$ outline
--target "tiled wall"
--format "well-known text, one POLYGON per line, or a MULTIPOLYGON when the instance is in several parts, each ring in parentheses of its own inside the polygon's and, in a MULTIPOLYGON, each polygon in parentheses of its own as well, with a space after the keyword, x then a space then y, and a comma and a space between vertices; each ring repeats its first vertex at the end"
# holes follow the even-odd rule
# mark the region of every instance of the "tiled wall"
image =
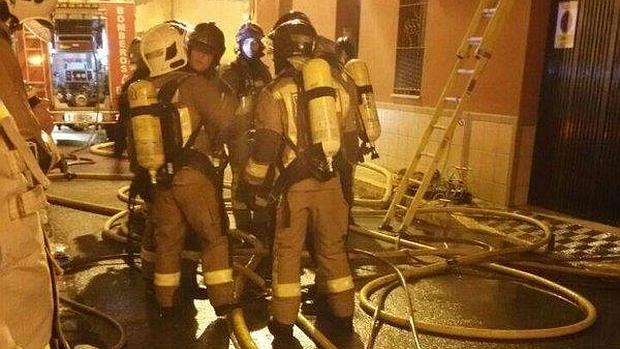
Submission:
MULTIPOLYGON (((516 117, 500 115, 465 113, 465 125, 457 127, 443 173, 448 176, 456 166, 464 165, 471 168, 468 178, 470 188, 476 197, 506 207, 510 202, 512 170, 515 156, 516 117)), ((428 108, 382 103, 378 106, 382 127, 382 135, 376 145, 382 157, 375 162, 393 171, 397 171, 408 166, 419 144, 422 135, 430 121, 432 108, 428 108)), ((432 137, 430 147, 432 152, 439 146, 440 137, 432 137)), ((528 167, 522 167, 521 171, 529 177, 528 167)), ((528 185, 521 180, 520 184, 522 188, 528 185)), ((446 124, 447 116, 441 124, 446 124)))

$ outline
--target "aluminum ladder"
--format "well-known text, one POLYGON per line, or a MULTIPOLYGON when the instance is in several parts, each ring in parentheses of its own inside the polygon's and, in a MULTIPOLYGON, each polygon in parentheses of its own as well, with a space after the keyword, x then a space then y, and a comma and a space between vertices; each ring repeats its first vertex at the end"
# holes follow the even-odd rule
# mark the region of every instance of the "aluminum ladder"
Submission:
POLYGON ((381 225, 379 229, 393 231, 391 223, 396 216, 397 212, 404 212, 404 216, 396 231, 400 233, 404 232, 411 223, 422 203, 423 197, 429 186, 441 159, 445 155, 463 111, 464 106, 473 92, 477 82, 492 55, 492 49, 515 1, 516 0, 481 0, 464 38, 456 54, 457 59, 436 105, 430 122, 423 135, 417 150, 396 191, 381 225), (420 168, 421 158, 427 158, 430 163, 421 182, 412 177, 420 168), (442 124, 440 121, 445 109, 452 109, 448 124, 442 124), (434 152, 429 146, 432 137, 438 137, 442 139, 434 152), (407 190, 410 184, 417 185, 417 190, 414 196, 408 195, 407 190))

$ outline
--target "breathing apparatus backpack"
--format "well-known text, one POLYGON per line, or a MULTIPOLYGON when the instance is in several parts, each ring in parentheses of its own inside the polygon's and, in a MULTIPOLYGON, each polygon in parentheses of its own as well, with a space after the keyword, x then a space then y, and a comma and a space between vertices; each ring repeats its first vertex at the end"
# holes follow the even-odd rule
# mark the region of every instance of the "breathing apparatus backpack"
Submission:
POLYGON ((353 59, 346 63, 345 68, 346 73, 352 78, 357 88, 359 125, 361 129, 360 136, 362 140, 362 150, 363 154, 370 154, 372 159, 377 159, 379 156, 374 143, 381 136, 381 127, 376 105, 374 93, 367 65, 365 62, 359 59, 353 59))
POLYGON ((295 153, 296 157, 285 169, 281 169, 282 175, 278 177, 274 190, 276 197, 289 186, 304 179, 312 177, 319 181, 324 182, 334 177, 336 173, 333 164, 334 159, 340 151, 341 142, 340 127, 340 122, 336 108, 336 92, 330 66, 324 59, 315 58, 309 60, 304 63, 301 74, 293 74, 296 85, 304 87, 297 100, 297 118, 298 142, 308 146, 300 147, 287 136, 283 137, 286 143, 295 153))
POLYGON ((139 80, 130 85, 128 91, 128 96, 131 113, 130 140, 133 145, 133 151, 130 157, 133 167, 137 169, 136 178, 143 180, 147 177, 149 185, 170 185, 175 172, 175 162, 179 157, 184 147, 188 144, 192 134, 191 118, 187 107, 176 105, 172 101, 181 83, 192 74, 188 74, 167 83, 157 92, 153 83, 147 80, 139 80))

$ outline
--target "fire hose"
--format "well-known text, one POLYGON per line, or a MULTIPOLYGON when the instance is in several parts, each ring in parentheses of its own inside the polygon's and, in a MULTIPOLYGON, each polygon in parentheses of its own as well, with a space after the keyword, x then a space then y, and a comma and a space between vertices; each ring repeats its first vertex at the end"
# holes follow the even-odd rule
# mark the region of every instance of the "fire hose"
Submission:
MULTIPOLYGON (((381 241, 389 242, 399 247, 406 247, 410 254, 440 256, 445 257, 445 261, 413 269, 402 270, 402 277, 409 281, 444 273, 458 267, 478 265, 495 272, 509 275, 542 285, 573 301, 586 316, 575 324, 553 328, 521 330, 495 330, 431 324, 413 320, 412 312, 408 319, 383 311, 383 305, 391 289, 400 285, 405 288, 397 273, 386 275, 367 283, 360 291, 360 302, 362 309, 373 316, 373 324, 381 321, 400 328, 435 333, 445 335, 473 338, 499 339, 547 338, 567 335, 578 332, 588 327, 595 321, 596 311, 591 303, 581 296, 555 283, 532 274, 496 264, 491 262, 521 253, 538 249, 549 243, 551 235, 548 228, 540 222, 529 217, 498 211, 468 208, 424 208, 419 210, 419 215, 432 213, 467 214, 482 214, 524 220, 539 227, 544 233, 543 237, 534 242, 504 249, 468 254, 462 249, 440 249, 383 232, 369 230, 358 226, 351 226, 351 231, 381 241), (380 298, 379 306, 370 301, 372 295, 382 289, 386 290, 380 298)), ((117 209, 75 200, 69 200, 52 196, 50 202, 101 214, 114 215, 105 228, 111 228, 115 222, 121 219, 127 213, 117 209)), ((237 340, 243 348, 257 348, 250 336, 241 309, 230 315, 231 326, 237 340)), ((300 314, 298 325, 318 343, 325 347, 332 348, 326 338, 313 328, 310 322, 300 314)), ((236 266, 235 269, 248 280, 264 288, 264 281, 250 270, 255 261, 260 260, 259 248, 254 257, 247 266, 236 266)), ((382 215, 384 211, 359 209, 354 211, 355 215, 368 216, 382 215)), ((119 178, 116 174, 110 176, 97 174, 85 175, 77 174, 78 178, 106 179, 119 178)), ((383 199, 367 203, 370 207, 379 208, 383 199)), ((374 344, 378 329, 369 340, 369 344, 374 344)), ((244 283, 239 278, 235 285, 237 290, 244 283)), ((120 193, 126 189, 120 188, 119 197, 124 197, 120 193)))

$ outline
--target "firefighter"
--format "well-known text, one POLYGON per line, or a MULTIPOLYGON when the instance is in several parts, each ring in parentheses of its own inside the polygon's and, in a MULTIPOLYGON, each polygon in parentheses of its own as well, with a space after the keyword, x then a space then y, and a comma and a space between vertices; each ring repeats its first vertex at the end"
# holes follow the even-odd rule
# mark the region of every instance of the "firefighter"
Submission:
POLYGON ((127 92, 128 87, 134 82, 143 79, 148 78, 149 74, 148 68, 146 66, 140 55, 140 50, 141 38, 134 38, 131 43, 129 50, 129 57, 132 73, 131 77, 122 85, 118 103, 119 119, 112 132, 112 135, 108 135, 114 142, 114 157, 120 159, 123 155, 127 148, 127 129, 129 124, 130 114, 127 92))
MULTIPOLYGON (((139 80, 149 78, 149 70, 140 54, 141 38, 135 38, 130 45, 129 56, 133 72, 131 78, 122 86, 119 101, 119 121, 117 125, 114 153, 116 157, 120 159, 126 149, 130 160, 130 169, 135 175, 130 186, 129 225, 131 236, 141 236, 141 246, 140 251, 142 274, 148 285, 152 285, 154 274, 156 255, 156 245, 152 220, 150 216, 150 210, 152 203, 152 193, 146 185, 148 182, 136 161, 135 154, 131 142, 127 142, 128 130, 130 126, 131 112, 129 102, 128 89, 130 85, 139 80), (144 203, 137 208, 134 204, 134 200, 137 196, 141 197, 144 203)), ((200 258, 200 245, 194 234, 188 234, 186 238, 186 248, 182 254, 181 268, 182 272, 181 285, 189 296, 201 297, 200 292, 195 276, 197 265, 200 258)), ((183 27, 178 22, 170 21, 168 23, 175 26, 183 33, 183 27)), ((147 287, 147 294, 151 295, 153 291, 151 287, 147 287)))
MULTIPOLYGON (((130 104, 132 108, 132 134, 138 162, 142 167, 147 167, 150 179, 153 184, 151 216, 154 226, 156 245, 156 255, 154 279, 155 294, 163 315, 173 312, 181 277, 180 268, 182 252, 187 229, 194 231, 201 239, 203 275, 211 303, 217 315, 224 315, 234 307, 232 270, 230 261, 220 182, 215 159, 221 134, 226 130, 236 107, 235 101, 221 94, 215 80, 182 70, 188 63, 183 34, 170 24, 161 24, 151 29, 144 35, 141 47, 141 54, 150 72, 150 82, 139 81, 130 86, 130 104), (149 113, 162 113, 157 122, 161 122, 157 128, 148 127, 140 128, 140 122, 147 120, 149 113), (142 95, 149 101, 157 101, 158 108, 135 108, 142 95), (150 146, 159 143, 164 132, 165 152, 150 146), (160 140, 148 138, 158 127, 160 140), (148 164, 160 158, 166 161, 152 167, 148 164), (144 148, 156 152, 150 155, 143 155, 144 148)), ((218 65, 219 55, 212 54, 211 65, 218 65)))
POLYGON ((44 189, 49 183, 23 139, 38 139, 42 129, 29 107, 18 61, 12 50, 11 34, 23 25, 33 30, 42 38, 51 36, 51 14, 56 6, 56 0, 31 1, 27 0, 0 0, 0 75, 2 79, 0 86, 0 158, 2 162, 0 171, 0 348, 40 349, 59 344, 52 340, 54 330, 56 309, 53 279, 46 254, 45 238, 42 231, 39 213, 46 205, 44 189))
POLYGON ((278 198, 275 239, 274 243, 272 316, 268 326, 274 337, 273 347, 299 347, 299 342, 292 336, 292 327, 299 309, 301 293, 300 280, 300 259, 308 225, 312 226, 312 242, 319 273, 326 279, 326 298, 329 304, 329 314, 319 314, 318 321, 349 335, 353 332, 352 319, 354 307, 354 287, 345 247, 345 237, 348 227, 348 205, 343 196, 338 174, 333 165, 333 158, 339 155, 349 142, 357 142, 353 99, 342 86, 343 82, 338 74, 333 74, 327 62, 321 59, 311 59, 317 35, 309 21, 295 19, 278 25, 270 36, 273 42, 274 63, 278 77, 261 91, 257 102, 255 142, 244 175, 246 181, 253 186, 257 203, 273 197, 278 198), (273 189, 265 188, 265 178, 273 167, 278 167, 280 174, 273 189))
POLYGON ((352 39, 345 35, 337 38, 335 43, 335 47, 336 55, 338 59, 340 64, 344 67, 346 63, 353 59, 357 58, 355 51, 355 45, 352 39))
POLYGON ((254 127, 254 108, 257 95, 264 86, 271 81, 271 75, 268 68, 261 60, 264 55, 264 46, 261 41, 264 36, 263 30, 257 25, 249 22, 242 25, 236 34, 237 50, 238 55, 232 63, 223 67, 220 72, 220 78, 233 92, 240 101, 239 107, 235 114, 235 126, 232 130, 227 141, 229 148, 232 177, 232 205, 236 228, 246 232, 251 232, 259 236, 264 243, 270 240, 267 232, 271 214, 263 210, 252 213, 245 203, 243 189, 240 185, 240 176, 249 157, 249 133, 254 127))
POLYGON ((217 69, 221 58, 225 51, 225 40, 223 32, 217 26, 214 22, 207 22, 203 23, 199 23, 189 35, 187 46, 189 63, 188 66, 189 70, 204 75, 208 78, 214 78, 217 74, 217 69))

